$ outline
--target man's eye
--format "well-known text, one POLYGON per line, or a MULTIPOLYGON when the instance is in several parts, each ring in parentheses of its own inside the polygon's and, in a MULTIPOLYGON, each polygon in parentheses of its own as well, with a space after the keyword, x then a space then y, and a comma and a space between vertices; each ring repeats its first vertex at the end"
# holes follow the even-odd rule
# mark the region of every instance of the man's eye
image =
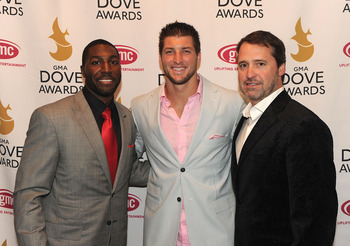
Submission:
POLYGON ((94 65, 99 65, 100 63, 100 61, 92 61, 91 64, 94 65))
POLYGON ((119 61, 118 60, 115 60, 111 61, 111 64, 116 65, 120 64, 119 63, 119 61))

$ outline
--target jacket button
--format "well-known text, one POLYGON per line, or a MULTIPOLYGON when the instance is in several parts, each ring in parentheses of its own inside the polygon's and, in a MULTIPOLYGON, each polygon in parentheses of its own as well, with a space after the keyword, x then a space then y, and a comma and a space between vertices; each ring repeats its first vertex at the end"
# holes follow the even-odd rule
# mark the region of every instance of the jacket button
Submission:
POLYGON ((107 221, 107 225, 111 225, 111 221, 107 221))
POLYGON ((180 202, 181 202, 181 197, 177 197, 177 201, 180 202))
POLYGON ((185 168, 182 167, 180 170, 181 172, 185 172, 185 168))

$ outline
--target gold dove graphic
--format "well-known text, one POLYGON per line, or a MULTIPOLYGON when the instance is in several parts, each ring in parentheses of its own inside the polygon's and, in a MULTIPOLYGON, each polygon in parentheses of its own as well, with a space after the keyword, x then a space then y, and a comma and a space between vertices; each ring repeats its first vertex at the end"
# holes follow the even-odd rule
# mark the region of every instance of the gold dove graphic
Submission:
POLYGON ((301 23, 301 17, 300 17, 296 24, 295 29, 296 35, 291 38, 292 39, 293 39, 297 42, 299 50, 297 54, 291 54, 292 58, 297 61, 299 62, 303 62, 309 60, 312 56, 314 52, 314 46, 307 38, 308 35, 311 35, 310 29, 306 32, 303 31, 301 23))
POLYGON ((5 240, 1 246, 7 246, 7 240, 5 240))
POLYGON ((7 110, 11 110, 10 106, 9 105, 5 108, 2 104, 0 99, 0 134, 6 135, 10 133, 14 128, 14 120, 7 114, 7 110))
POLYGON ((49 38, 53 39, 56 43, 57 49, 56 53, 54 53, 50 52, 50 54, 55 60, 62 61, 67 60, 72 54, 72 46, 65 38, 65 36, 69 34, 67 30, 63 33, 60 28, 58 24, 58 18, 56 17, 52 27, 53 33, 49 38))

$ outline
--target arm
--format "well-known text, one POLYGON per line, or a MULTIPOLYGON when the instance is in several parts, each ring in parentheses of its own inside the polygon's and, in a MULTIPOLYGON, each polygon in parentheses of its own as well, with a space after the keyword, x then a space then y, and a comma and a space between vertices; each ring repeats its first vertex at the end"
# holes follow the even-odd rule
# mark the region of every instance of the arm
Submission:
POLYGON ((150 165, 148 160, 141 160, 143 155, 145 151, 145 148, 143 140, 139 131, 135 126, 136 130, 136 134, 135 147, 136 154, 133 162, 133 166, 129 183, 132 186, 139 187, 143 187, 147 186, 148 177, 149 175, 150 165))
POLYGON ((287 147, 286 158, 287 171, 289 186, 290 211, 291 225, 294 239, 291 246, 308 246, 312 245, 325 246, 331 246, 334 238, 337 212, 337 197, 335 188, 336 180, 335 168, 333 161, 333 142, 331 134, 327 126, 317 118, 310 120, 304 120, 296 126, 289 126, 293 132, 289 140, 289 146, 287 147))
POLYGON ((54 128, 51 123, 41 111, 37 110, 33 113, 31 118, 20 166, 17 172, 14 196, 14 216, 15 228, 19 245, 32 245, 34 246, 47 244, 45 229, 45 217, 43 204, 43 200, 50 191, 53 182, 59 154, 58 144, 54 128))

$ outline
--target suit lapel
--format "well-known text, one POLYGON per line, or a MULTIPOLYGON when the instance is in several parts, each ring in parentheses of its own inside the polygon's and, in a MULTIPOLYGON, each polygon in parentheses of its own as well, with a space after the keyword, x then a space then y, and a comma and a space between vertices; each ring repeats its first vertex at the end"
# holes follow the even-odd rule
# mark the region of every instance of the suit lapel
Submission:
POLYGON ((116 177, 115 177, 113 190, 115 189, 122 173, 123 173, 123 169, 125 168, 125 163, 127 163, 127 161, 132 161, 130 160, 126 160, 126 155, 129 147, 128 145, 128 141, 131 137, 130 126, 132 124, 132 120, 127 116, 122 107, 119 103, 115 102, 116 107, 118 112, 120 124, 121 132, 121 143, 122 143, 120 155, 117 168, 116 177))
POLYGON ((239 167, 243 163, 245 159, 251 150, 253 150, 254 145, 260 140, 265 133, 278 119, 277 117, 278 113, 282 111, 290 99, 290 97, 286 91, 282 91, 276 98, 269 106, 262 115, 256 124, 246 140, 241 152, 239 162, 238 160, 239 167))
POLYGON ((174 159, 174 161, 170 163, 175 163, 181 164, 175 151, 169 142, 166 136, 161 127, 160 122, 160 97, 162 89, 162 86, 159 86, 150 96, 148 101, 147 102, 148 119, 150 123, 150 126, 154 132, 155 137, 157 138, 158 142, 153 144, 159 144, 159 148, 161 148, 169 152, 170 156, 174 159))
POLYGON ((232 147, 232 169, 235 169, 237 165, 238 161, 236 155, 236 141, 243 124, 245 122, 246 118, 242 116, 235 130, 233 138, 232 147))
POLYGON ((203 79, 203 90, 201 110, 199 118, 188 150, 186 156, 184 160, 184 165, 186 165, 187 159, 194 155, 189 153, 193 153, 201 142, 205 139, 207 133, 210 128, 213 121, 215 117, 221 99, 220 94, 217 89, 213 87, 211 83, 204 78, 203 79))
POLYGON ((111 182, 111 181, 108 163, 100 131, 99 130, 96 121, 92 112, 81 90, 75 96, 74 100, 74 104, 72 106, 72 110, 86 135, 86 136, 92 147, 95 151, 97 158, 107 178, 111 182))

